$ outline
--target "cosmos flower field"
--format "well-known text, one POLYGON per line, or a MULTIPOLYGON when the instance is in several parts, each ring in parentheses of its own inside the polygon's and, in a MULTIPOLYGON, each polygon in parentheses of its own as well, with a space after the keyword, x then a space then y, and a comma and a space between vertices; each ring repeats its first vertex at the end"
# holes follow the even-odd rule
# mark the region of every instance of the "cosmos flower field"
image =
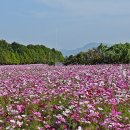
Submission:
POLYGON ((81 66, 77 65, 63 66, 51 66, 39 64, 37 65, 22 65, 0 66, 0 130, 130 130, 130 64, 120 65, 99 65, 81 66))

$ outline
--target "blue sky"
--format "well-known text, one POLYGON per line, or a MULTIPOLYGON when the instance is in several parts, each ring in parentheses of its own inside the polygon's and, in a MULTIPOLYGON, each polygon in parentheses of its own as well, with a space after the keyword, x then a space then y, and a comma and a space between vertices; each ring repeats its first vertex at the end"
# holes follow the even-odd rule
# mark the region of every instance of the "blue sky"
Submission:
POLYGON ((73 49, 84 46, 86 43, 93 42, 115 43, 122 42, 130 42, 130 0, 0 0, 0 39, 4 39, 10 42, 14 41, 25 44, 31 44, 29 43, 38 44, 43 44, 49 47, 53 48, 53 47, 58 49, 60 48, 73 49))

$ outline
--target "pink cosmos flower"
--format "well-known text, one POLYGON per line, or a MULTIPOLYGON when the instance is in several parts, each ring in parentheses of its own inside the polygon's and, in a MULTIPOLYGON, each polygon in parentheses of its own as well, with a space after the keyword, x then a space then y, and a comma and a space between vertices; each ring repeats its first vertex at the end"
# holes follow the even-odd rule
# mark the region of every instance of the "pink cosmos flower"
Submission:
POLYGON ((66 121, 64 117, 60 114, 59 114, 56 116, 58 120, 65 123, 66 121))
POLYGON ((115 105, 112 106, 111 115, 116 117, 117 116, 121 114, 121 112, 118 112, 115 105))
POLYGON ((34 112, 32 113, 38 117, 41 117, 41 113, 39 112, 34 112))
POLYGON ((47 129, 48 129, 52 126, 48 125, 43 126, 47 129))
POLYGON ((18 113, 22 113, 25 107, 22 105, 18 105, 16 106, 18 111, 20 112, 18 113))

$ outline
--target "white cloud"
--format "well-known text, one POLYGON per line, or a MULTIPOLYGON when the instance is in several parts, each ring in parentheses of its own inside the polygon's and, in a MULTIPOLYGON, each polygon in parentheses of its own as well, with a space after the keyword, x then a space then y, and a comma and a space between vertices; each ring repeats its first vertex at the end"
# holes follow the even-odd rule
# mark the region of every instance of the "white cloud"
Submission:
POLYGON ((40 2, 40 3, 52 8, 57 8, 61 10, 63 10, 74 15, 97 15, 101 14, 116 15, 116 14, 119 15, 130 14, 129 5, 130 7, 130 2, 127 0, 35 0, 39 2, 40 2))

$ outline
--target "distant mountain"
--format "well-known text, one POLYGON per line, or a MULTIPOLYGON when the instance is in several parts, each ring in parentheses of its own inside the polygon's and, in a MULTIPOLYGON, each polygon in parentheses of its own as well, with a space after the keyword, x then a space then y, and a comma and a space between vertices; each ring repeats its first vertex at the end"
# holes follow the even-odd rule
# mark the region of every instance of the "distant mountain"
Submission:
MULTIPOLYGON (((93 43, 89 43, 84 46, 83 47, 72 50, 70 50, 64 49, 60 50, 64 56, 76 55, 77 54, 80 52, 88 51, 90 49, 98 47, 100 44, 101 43, 91 42, 93 43)), ((104 44, 109 46, 112 44, 104 44)))

